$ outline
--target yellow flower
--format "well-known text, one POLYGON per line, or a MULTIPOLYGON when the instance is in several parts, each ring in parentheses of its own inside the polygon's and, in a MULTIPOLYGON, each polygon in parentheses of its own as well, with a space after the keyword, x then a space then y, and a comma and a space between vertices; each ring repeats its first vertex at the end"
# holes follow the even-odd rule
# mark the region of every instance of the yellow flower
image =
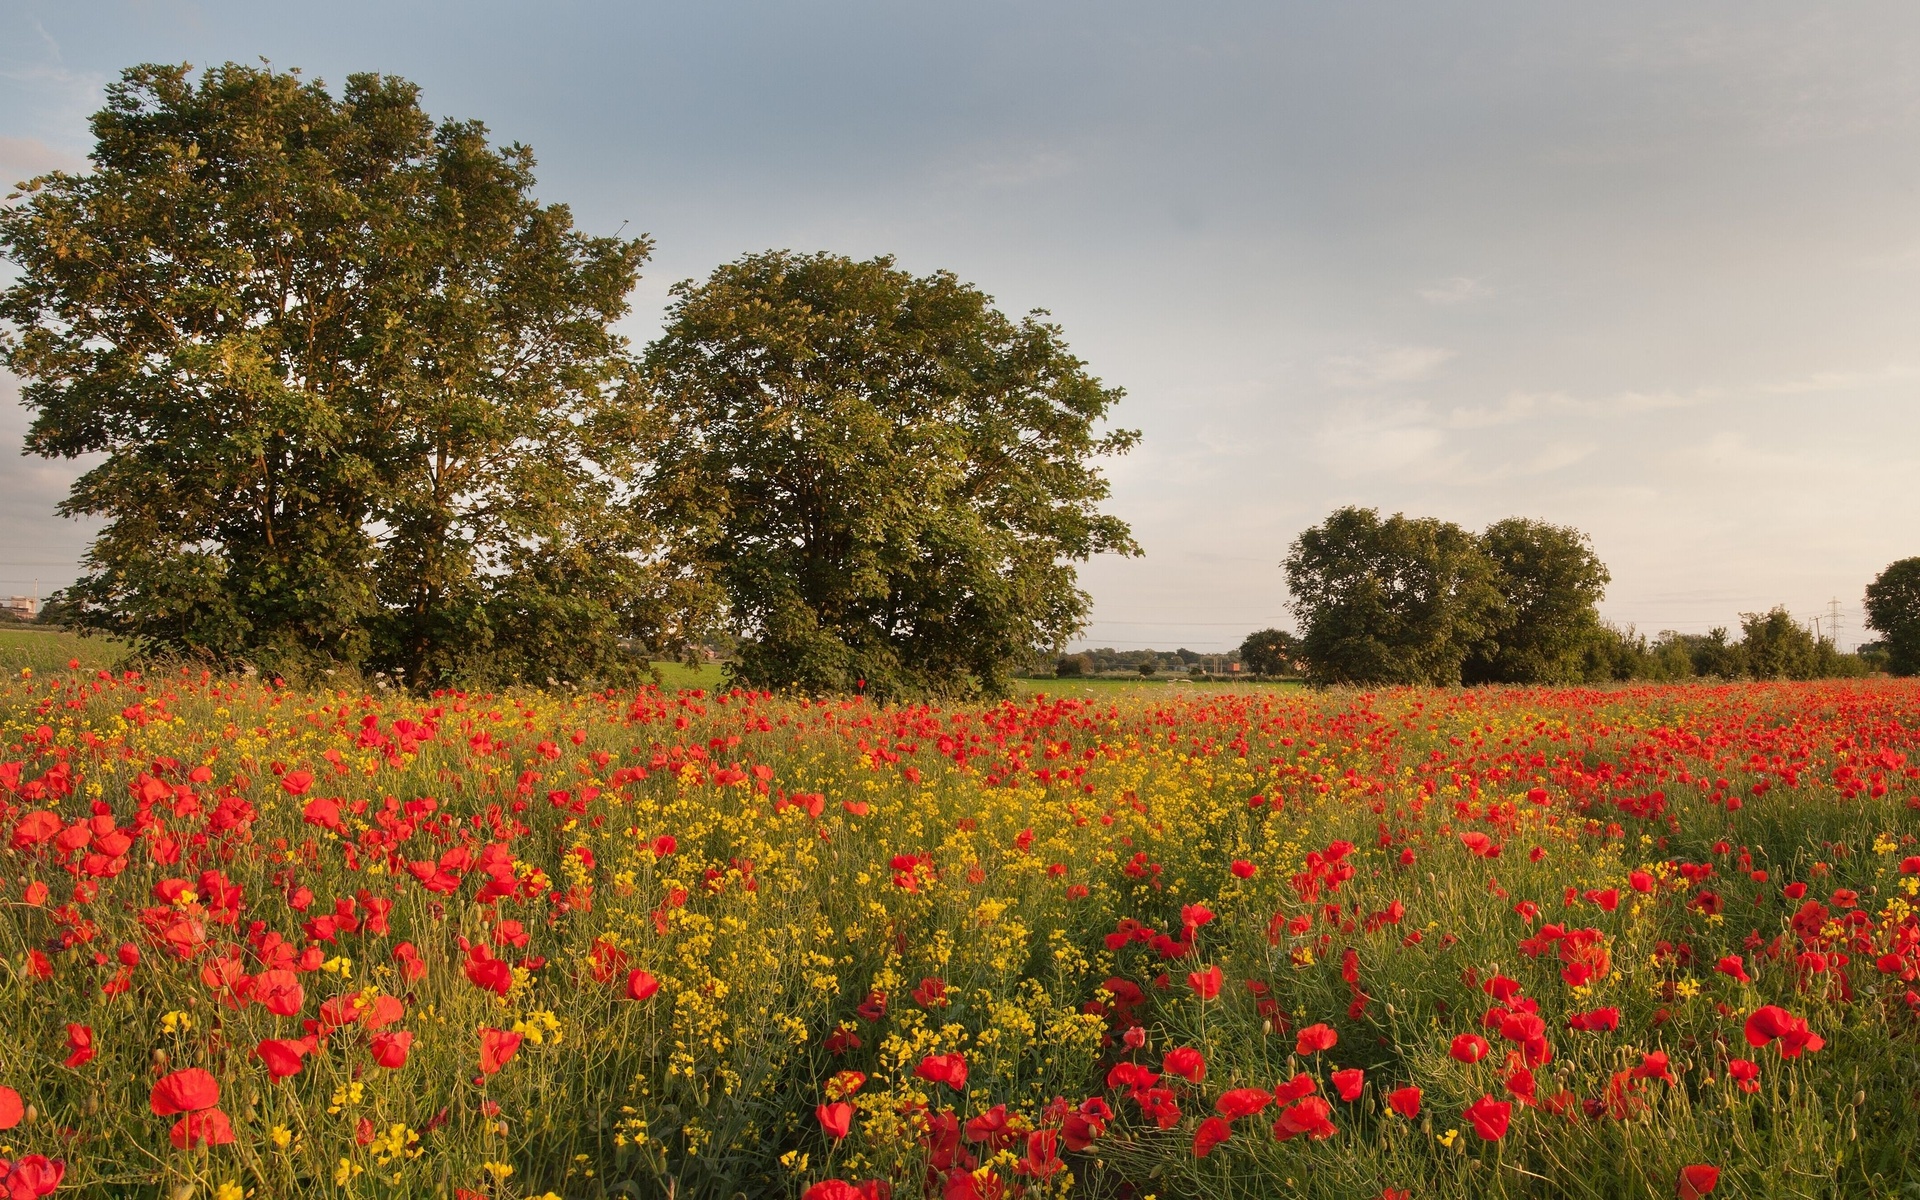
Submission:
POLYGON ((270 1132, 269 1137, 275 1146, 283 1150, 287 1149, 293 1140, 293 1135, 290 1129, 283 1125, 275 1125, 270 1132))
POLYGON ((238 1184, 230 1181, 221 1184, 215 1189, 214 1200, 244 1200, 245 1192, 238 1184))

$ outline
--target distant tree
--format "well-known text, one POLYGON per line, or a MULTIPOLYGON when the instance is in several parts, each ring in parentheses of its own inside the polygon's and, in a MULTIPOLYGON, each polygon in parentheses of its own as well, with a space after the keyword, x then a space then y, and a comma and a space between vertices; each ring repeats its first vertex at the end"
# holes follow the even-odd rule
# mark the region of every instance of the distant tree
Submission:
POLYGON ((404 79, 353 74, 339 97, 295 74, 227 63, 191 80, 188 66, 135 66, 107 88, 107 105, 93 117, 93 170, 31 180, 21 201, 0 211, 0 249, 19 271, 0 299, 5 358, 34 414, 27 449, 52 457, 98 456, 59 511, 106 520, 69 595, 77 622, 154 647, 286 669, 344 664, 401 672, 420 683, 475 674, 506 680, 595 675, 621 665, 620 640, 687 641, 675 615, 683 581, 654 569, 658 543, 627 488, 643 428, 622 339, 615 332, 649 242, 580 234, 565 206, 538 203, 529 149, 493 146, 480 123, 431 120, 404 79))
POLYGON ((1300 655, 1299 641, 1289 632, 1277 629, 1264 629, 1248 635, 1239 648, 1240 660, 1246 670, 1257 676, 1273 677, 1292 674, 1296 671, 1300 655))
POLYGON ((1597 607, 1611 576, 1592 550, 1588 537, 1575 528, 1515 517, 1494 523, 1479 536, 1480 548, 1495 567, 1494 583, 1502 598, 1493 633, 1462 666, 1465 682, 1546 683, 1578 682, 1584 675, 1588 646, 1602 633, 1597 607))
POLYGON ((1084 654, 1062 656, 1056 661, 1055 674, 1059 677, 1081 677, 1095 674, 1095 667, 1091 655, 1084 654))
POLYGON ((1892 563, 1867 587, 1865 596, 1866 624, 1881 635, 1880 648, 1884 652, 1887 670, 1896 675, 1920 675, 1920 557, 1910 557, 1892 563))
POLYGON ((1793 618, 1783 605, 1764 613, 1741 613, 1742 639, 1739 649, 1747 673, 1756 679, 1769 680, 1793 679, 1802 680, 1817 677, 1819 662, 1819 647, 1813 635, 1793 618))
POLYGON ((1299 535, 1284 565, 1294 611, 1303 629, 1301 650, 1311 679, 1323 682, 1457 685, 1466 660, 1493 636, 1502 614, 1502 600, 1495 582, 1496 570, 1472 534, 1449 522, 1396 515, 1383 521, 1374 509, 1346 507, 1299 535))
POLYGON ((1151 657, 1140 662, 1137 668, 1139 674, 1144 677, 1151 677, 1155 675, 1157 670, 1157 662, 1151 657))
POLYGON ((828 254, 767 252, 721 266, 704 282, 677 285, 668 327, 645 357, 663 440, 648 499, 723 588, 741 643, 733 677, 757 685, 835 692, 864 677, 870 695, 1004 692, 1012 666, 1037 647, 1058 646, 1082 626, 1089 608, 1072 564, 1100 552, 1138 553, 1126 524, 1099 511, 1109 489, 1094 460, 1129 449, 1135 433, 1095 431, 1122 394, 1089 375, 1041 313, 1013 321, 993 308, 989 297, 944 272, 915 278, 884 258, 861 262, 828 254))

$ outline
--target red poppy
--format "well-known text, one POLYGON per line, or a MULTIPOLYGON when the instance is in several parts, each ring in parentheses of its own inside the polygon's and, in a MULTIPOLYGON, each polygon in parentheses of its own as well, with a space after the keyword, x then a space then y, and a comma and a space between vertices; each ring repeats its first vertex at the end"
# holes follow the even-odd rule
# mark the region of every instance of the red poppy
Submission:
POLYGON ((642 969, 634 969, 628 976, 626 988, 627 999, 635 1001, 646 1001, 658 992, 660 985, 658 980, 648 972, 642 969))
POLYGON ((1189 1047, 1182 1047, 1168 1052, 1163 1061, 1163 1069, 1166 1073, 1182 1076, 1192 1083, 1198 1084, 1204 1080, 1206 1072, 1206 1060, 1199 1050, 1189 1047))
POLYGON ((96 1055, 92 1030, 89 1025, 69 1023, 66 1027, 68 1045, 70 1052, 63 1064, 69 1068, 77 1068, 92 1060, 96 1055))
POLYGON ((854 1108, 850 1103, 843 1102, 822 1103, 816 1107, 816 1115, 823 1130, 832 1138, 836 1140, 844 1139, 850 1131, 854 1108))
POLYGON ((20 1096, 14 1089, 0 1086, 0 1130, 12 1129, 20 1123, 24 1116, 24 1105, 20 1096))
POLYGON ((206 1070, 199 1068, 188 1068, 166 1075, 153 1086, 150 1096, 150 1106, 155 1115, 163 1116, 210 1109, 219 1103, 220 1090, 216 1079, 206 1070))
POLYGON ((1277 1103, 1285 1105, 1312 1094, 1318 1086, 1314 1078, 1304 1073, 1298 1073, 1290 1081, 1277 1085, 1273 1092, 1277 1103))
POLYGON ((1217 964, 1205 970, 1190 973, 1187 978, 1188 984, 1198 998, 1204 1001, 1215 999, 1218 995, 1224 978, 1222 970, 1217 964))
POLYGON ((1195 1132, 1192 1144, 1192 1152, 1195 1157, 1204 1158, 1218 1145, 1228 1140, 1231 1135, 1231 1128, 1228 1121, 1218 1116, 1210 1116, 1201 1121, 1195 1132))
POLYGON ((1338 1042, 1337 1032, 1325 1024, 1317 1023, 1299 1030, 1296 1039, 1296 1053, 1303 1057, 1332 1049, 1338 1042))
POLYGON ((1273 1128, 1274 1136, 1283 1142, 1298 1136, 1306 1136, 1311 1140, 1325 1140, 1337 1131, 1330 1119, 1331 1105, 1321 1097, 1307 1097, 1296 1102, 1279 1115, 1273 1128))
POLYGON ((303 1040, 287 1039, 263 1039, 255 1048, 254 1055, 266 1065, 272 1078, 276 1080, 298 1074, 302 1068, 302 1059, 312 1049, 311 1045, 303 1040))
POLYGON ((1215 1103, 1216 1112, 1229 1121, 1256 1114, 1265 1109, 1272 1099, 1270 1093, 1258 1088, 1240 1088, 1230 1090, 1219 1097, 1215 1103))
POLYGON ((186 1150, 202 1144, 211 1146, 233 1143, 235 1137, 227 1114, 216 1108, 203 1111, 187 1112, 171 1128, 169 1137, 172 1145, 177 1149, 186 1150))
POLYGON ((485 946, 476 946, 474 955, 470 956, 464 968, 465 976, 477 987, 504 996, 511 990, 513 979, 511 967, 506 961, 494 957, 485 946))
POLYGON ((1696 1200, 1714 1191, 1718 1185, 1720 1169, 1710 1165, 1687 1165, 1680 1170, 1676 1183, 1676 1195, 1679 1200, 1696 1200))
POLYGON ((522 1042, 522 1034, 482 1026, 479 1030, 480 1050, 480 1070, 485 1077, 495 1074, 514 1057, 522 1042))
POLYGON ((0 1158, 0 1193, 12 1200, 38 1200, 53 1193, 64 1179, 65 1163, 59 1160, 50 1160, 41 1155, 27 1155, 10 1164, 0 1158))
POLYGON ((1413 1086, 1405 1086, 1389 1093, 1387 1097, 1388 1105, 1393 1111, 1410 1120, 1417 1118, 1420 1112, 1422 1093, 1420 1088, 1413 1086))
POLYGON ((964 1090, 968 1077, 968 1066, 963 1054, 956 1052, 948 1054, 926 1056, 915 1070, 916 1077, 930 1083, 944 1083, 956 1091, 964 1090))
POLYGON ((1754 1010, 1745 1023, 1745 1036, 1750 1046, 1761 1048, 1776 1040, 1780 1041, 1780 1054, 1786 1058, 1796 1058, 1804 1051, 1817 1052, 1825 1046, 1824 1039, 1811 1031, 1804 1019, 1795 1017, 1779 1006, 1767 1005, 1754 1010))
POLYGON ((280 1016, 292 1016, 298 1013, 304 1004, 304 990, 295 972, 283 969, 273 969, 261 973, 254 981, 253 995, 268 1011, 280 1016))
POLYGON ((1349 1068, 1332 1072, 1331 1080, 1342 1101, 1350 1103, 1357 1101, 1362 1092, 1364 1084, 1364 1071, 1359 1068, 1349 1068))
POLYGON ((1231 873, 1237 878, 1244 880, 1252 878, 1257 872, 1256 864, 1244 859, 1235 859, 1230 866, 1231 873))
POLYGON ((1745 969, 1743 956, 1738 955, 1731 955, 1721 958, 1716 964, 1715 971, 1733 978, 1742 983, 1749 983, 1754 982, 1745 969))
POLYGON ((372 1038, 370 1045, 372 1056, 377 1065, 390 1069, 399 1069, 405 1065, 414 1037, 413 1032, 404 1030, 379 1033, 372 1038))
POLYGON ((1502 1139, 1508 1131, 1512 1108, 1510 1103, 1494 1100, 1491 1096, 1483 1095, 1466 1109, 1463 1114, 1472 1125, 1476 1133, 1484 1140, 1495 1141, 1502 1139))
POLYGON ((1758 1081, 1759 1069, 1757 1064, 1749 1060, 1735 1058, 1728 1061, 1728 1074, 1742 1090, 1751 1093, 1758 1092, 1760 1085, 1758 1081))
POLYGON ((1467 1064, 1479 1063, 1491 1049, 1490 1043, 1484 1038, 1476 1034, 1462 1033, 1453 1038, 1449 1050, 1450 1056, 1460 1062, 1467 1064))

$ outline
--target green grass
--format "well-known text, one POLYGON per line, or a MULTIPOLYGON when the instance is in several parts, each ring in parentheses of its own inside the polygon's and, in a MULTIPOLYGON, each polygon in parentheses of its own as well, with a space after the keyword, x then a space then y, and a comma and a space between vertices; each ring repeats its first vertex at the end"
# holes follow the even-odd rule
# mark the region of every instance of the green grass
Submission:
POLYGON ((1151 677, 1023 677, 1015 681, 1016 688, 1024 695, 1042 693, 1052 696, 1116 696, 1143 693, 1165 694, 1170 693, 1197 694, 1223 692, 1237 694, 1280 692, 1302 689, 1304 685, 1298 681, 1212 680, 1194 681, 1183 676, 1167 675, 1151 677))
POLYGON ((26 668, 38 673, 66 670, 70 661, 78 660, 82 668, 90 670, 112 668, 127 656, 128 648, 125 643, 102 637, 86 637, 60 629, 11 628, 0 630, 0 668, 10 675, 26 668))
POLYGON ((725 686, 724 663, 708 662, 695 667, 689 667, 681 663, 668 661, 657 661, 652 664, 662 677, 662 686, 671 689, 703 689, 711 691, 725 686))

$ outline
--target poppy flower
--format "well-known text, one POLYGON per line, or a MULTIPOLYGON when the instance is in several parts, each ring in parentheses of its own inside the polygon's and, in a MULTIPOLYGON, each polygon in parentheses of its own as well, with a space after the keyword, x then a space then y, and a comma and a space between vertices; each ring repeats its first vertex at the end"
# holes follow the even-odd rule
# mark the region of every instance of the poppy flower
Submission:
POLYGON ((1715 970, 1719 973, 1726 975, 1742 983, 1751 983, 1752 979, 1745 969, 1743 956, 1737 955, 1730 955, 1722 958, 1716 963, 1715 970))
POLYGON ((1782 1058, 1794 1058, 1800 1056, 1803 1051, 1819 1052, 1826 1044, 1821 1036, 1811 1031, 1804 1019, 1795 1017, 1779 1006, 1765 1005, 1755 1010, 1745 1022, 1744 1031, 1748 1044, 1756 1048, 1762 1048, 1778 1039, 1782 1058))
POLYGON ((1187 978, 1188 985, 1199 1000, 1208 1001, 1217 998, 1224 978, 1222 970, 1218 965, 1213 965, 1205 971, 1198 971, 1190 973, 1187 978))
POLYGON ((1357 1101, 1362 1092, 1364 1084, 1364 1071, 1359 1068, 1349 1068, 1332 1072, 1331 1079, 1336 1091, 1344 1102, 1351 1103, 1357 1101))
POLYGON ((292 1016, 298 1014, 304 1003, 304 990, 297 976, 293 971, 284 969, 273 969, 261 973, 254 981, 253 997, 270 1012, 280 1016, 292 1016))
POLYGON ((968 1077, 968 1067, 964 1054, 956 1053, 926 1056, 916 1068, 915 1077, 930 1083, 944 1083, 956 1091, 964 1090, 968 1077))
POLYGON ((854 1108, 850 1103, 843 1102, 822 1103, 816 1107, 816 1115, 822 1128, 829 1136, 837 1141, 845 1138, 850 1131, 854 1108))
POLYGON ((1256 864, 1244 859, 1236 859, 1230 864, 1230 872, 1237 878, 1244 880, 1252 878, 1257 872, 1256 864))
POLYGON ((505 960, 496 958, 482 945, 475 949, 481 953, 470 957, 464 968, 465 975, 476 987, 504 996, 511 990, 513 979, 511 967, 505 960))
POLYGON ((169 1136, 171 1144, 177 1149, 188 1150, 200 1145, 222 1145, 232 1143, 235 1137, 227 1114, 216 1108, 185 1113, 171 1128, 169 1136))
POLYGON ((9 1164, 0 1158, 0 1195, 5 1195, 10 1200, 33 1200, 50 1195, 58 1188, 65 1175, 65 1162, 35 1154, 25 1156, 9 1164))
POLYGON ((1228 1121, 1218 1116, 1210 1116, 1201 1121, 1195 1132, 1192 1144, 1192 1154, 1198 1158, 1204 1158, 1218 1145, 1228 1140, 1232 1131, 1228 1121))
POLYGON ((985 1142, 999 1144, 1009 1127, 1010 1121, 1005 1104, 999 1104, 967 1121, 964 1127, 965 1138, 970 1142, 985 1142))
POLYGON ((412 1031, 385 1031, 372 1037, 370 1047, 373 1059, 377 1065, 390 1069, 399 1069, 405 1065, 414 1037, 412 1031))
POLYGON ((1166 1073, 1180 1076, 1197 1085, 1204 1080, 1206 1072, 1206 1060, 1199 1050, 1190 1047, 1182 1047, 1168 1052, 1163 1061, 1163 1069, 1166 1073))
POLYGON ((1298 1136, 1305 1136, 1312 1140, 1323 1140, 1332 1136, 1337 1130, 1330 1120, 1331 1106, 1324 1098, 1310 1096, 1296 1102, 1279 1115, 1273 1128, 1274 1136, 1283 1142, 1298 1136))
POLYGON ((1453 1037, 1449 1050, 1450 1056, 1460 1062, 1471 1065, 1479 1062, 1487 1055, 1491 1048, 1490 1043, 1484 1038, 1476 1034, 1463 1033, 1453 1037))
POLYGON ((499 1072, 515 1055, 522 1042, 522 1034, 482 1026, 478 1031, 480 1043, 480 1070, 484 1076, 490 1076, 499 1072))
POLYGON ((1728 1060, 1727 1072, 1741 1090, 1750 1093, 1758 1092, 1760 1085, 1758 1081, 1759 1071, 1758 1065, 1750 1060, 1735 1058, 1728 1060))
POLYGON ((92 1060, 96 1055, 92 1030, 89 1025, 70 1023, 66 1027, 67 1041, 70 1052, 63 1064, 69 1068, 77 1068, 92 1060))
POLYGON ((20 1123, 24 1116, 24 1105, 20 1096, 14 1089, 0 1086, 0 1130, 12 1129, 20 1123))
POLYGON ((1215 1102, 1216 1112, 1229 1121, 1256 1114, 1265 1109, 1272 1099, 1270 1093, 1258 1088, 1236 1088, 1222 1094, 1215 1102))
POLYGON ((1714 1191, 1718 1185, 1720 1169, 1710 1165, 1689 1165, 1681 1168, 1676 1181, 1676 1195, 1679 1200, 1696 1200, 1714 1191))
POLYGON ((306 1041, 289 1039, 262 1039, 254 1049, 254 1056, 266 1065, 272 1078, 277 1080, 297 1074, 302 1070, 302 1058, 312 1049, 306 1041))
POLYGON ((1313 1077, 1303 1073, 1297 1073, 1291 1080, 1276 1086, 1274 1093, 1276 1101, 1283 1105, 1288 1104, 1312 1094, 1318 1086, 1313 1077))
POLYGON ((209 1072, 200 1068, 187 1068, 170 1074, 157 1081, 150 1092, 150 1106, 155 1115, 165 1116, 211 1109, 218 1104, 220 1093, 218 1082, 209 1072))
POLYGON ((1337 1032, 1325 1024, 1317 1023, 1299 1030, 1296 1039, 1296 1053, 1301 1056, 1307 1056, 1332 1049, 1338 1042, 1337 1032))
POLYGON ((1484 1141, 1495 1141, 1502 1139, 1508 1131, 1512 1108, 1510 1103, 1495 1100, 1490 1096, 1484 1095, 1466 1108, 1463 1114, 1472 1125, 1475 1131, 1484 1141))
POLYGON ((1654 1051, 1644 1054, 1642 1063, 1633 1069, 1633 1075, 1640 1079, 1660 1079, 1673 1086, 1678 1082, 1671 1073, 1669 1057, 1665 1051, 1654 1051))
POLYGON ((657 979, 644 969, 633 969, 628 976, 626 987, 626 995, 629 1000, 638 1001, 645 1001, 657 993, 660 985, 657 979))
POLYGON ((1420 1112, 1422 1093, 1420 1088, 1413 1086, 1405 1086, 1388 1093, 1387 1100, 1389 1107, 1396 1113, 1409 1120, 1416 1119, 1420 1112))

